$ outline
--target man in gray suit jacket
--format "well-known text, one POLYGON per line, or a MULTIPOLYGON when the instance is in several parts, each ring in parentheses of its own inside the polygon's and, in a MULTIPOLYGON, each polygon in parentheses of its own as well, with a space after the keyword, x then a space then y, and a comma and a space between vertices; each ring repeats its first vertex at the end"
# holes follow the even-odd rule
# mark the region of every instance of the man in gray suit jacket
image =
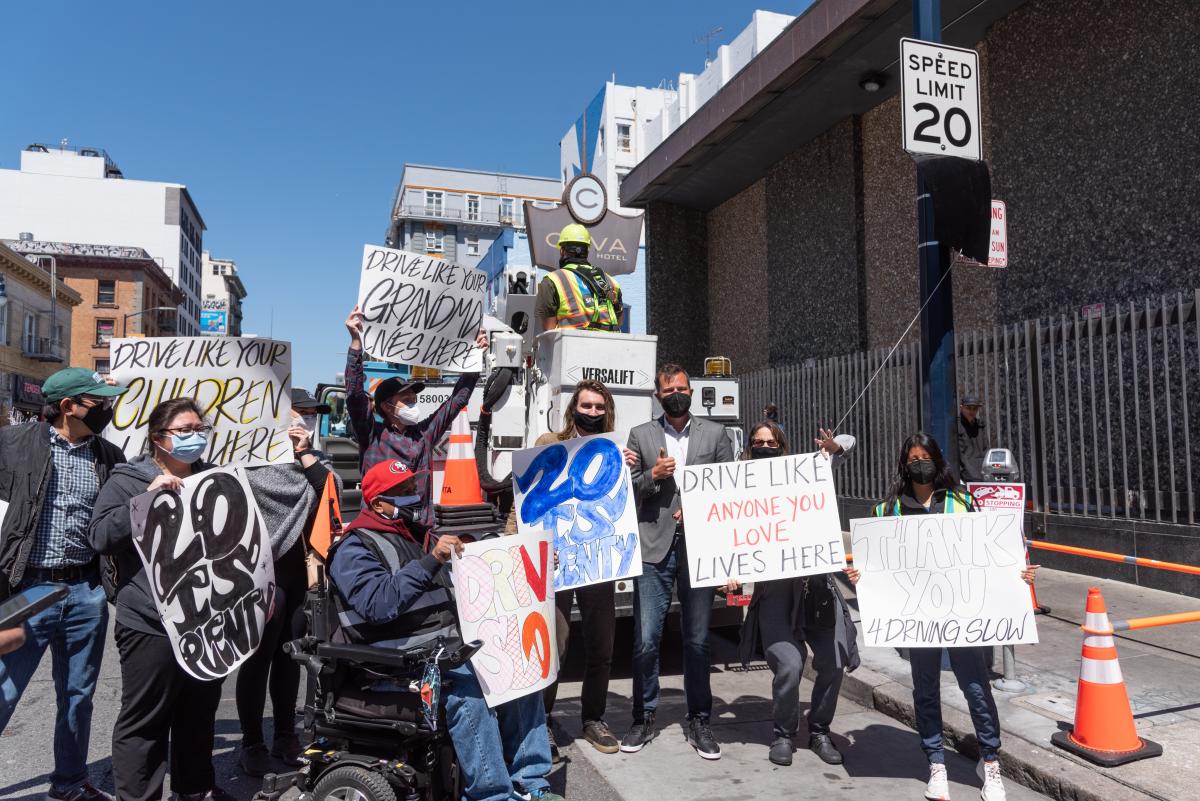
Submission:
POLYGON ((654 720, 659 697, 659 660, 661 637, 675 586, 680 601, 682 634, 684 643, 684 680, 688 711, 688 741, 705 759, 719 759, 721 752, 709 725, 712 704, 708 631, 715 589, 690 587, 679 491, 674 475, 683 466, 733 461, 732 445, 721 424, 690 416, 692 390, 687 372, 679 365, 665 364, 656 375, 656 395, 665 412, 662 417, 632 428, 628 447, 639 455, 630 472, 637 501, 643 573, 634 581, 633 726, 620 745, 623 752, 638 752, 657 735, 654 720))

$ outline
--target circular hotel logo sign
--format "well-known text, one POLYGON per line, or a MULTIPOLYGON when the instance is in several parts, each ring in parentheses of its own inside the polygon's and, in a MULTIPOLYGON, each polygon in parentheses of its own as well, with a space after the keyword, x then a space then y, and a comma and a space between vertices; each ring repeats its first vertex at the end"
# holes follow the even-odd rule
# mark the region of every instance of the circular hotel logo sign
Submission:
POLYGON ((607 195, 603 184, 594 174, 584 173, 577 176, 568 184, 564 194, 564 201, 571 216, 580 223, 586 226, 598 224, 607 212, 607 195))

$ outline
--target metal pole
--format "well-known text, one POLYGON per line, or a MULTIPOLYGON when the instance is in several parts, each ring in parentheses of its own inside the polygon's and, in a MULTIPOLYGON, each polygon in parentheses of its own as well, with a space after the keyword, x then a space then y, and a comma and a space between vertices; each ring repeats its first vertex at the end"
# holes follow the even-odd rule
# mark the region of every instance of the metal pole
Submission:
POLYGON ((1026 684, 1018 679, 1016 673, 1015 646, 1005 644, 1002 648, 1003 668, 1003 677, 993 681, 993 687, 998 690, 1009 692, 1021 692, 1027 689, 1026 684))
MULTIPOLYGON (((956 384, 952 295, 952 278, 946 274, 951 269, 949 248, 942 248, 936 239, 932 198, 918 172, 918 249, 920 280, 920 302, 924 309, 921 318, 922 427, 936 438, 944 453, 948 464, 957 472, 957 435, 956 384)), ((942 42, 940 0, 913 0, 914 37, 925 41, 942 42)))

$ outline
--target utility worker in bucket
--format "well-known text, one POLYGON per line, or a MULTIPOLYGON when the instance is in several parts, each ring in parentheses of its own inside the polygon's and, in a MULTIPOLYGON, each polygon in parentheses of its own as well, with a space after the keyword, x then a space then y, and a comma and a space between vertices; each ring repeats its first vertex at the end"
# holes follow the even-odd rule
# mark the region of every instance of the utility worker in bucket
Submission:
POLYGON ((550 272, 538 285, 534 312, 543 322, 543 330, 570 328, 604 331, 621 331, 624 310, 619 283, 588 261, 591 238, 586 226, 572 222, 561 230, 559 238, 560 261, 558 270, 550 272))

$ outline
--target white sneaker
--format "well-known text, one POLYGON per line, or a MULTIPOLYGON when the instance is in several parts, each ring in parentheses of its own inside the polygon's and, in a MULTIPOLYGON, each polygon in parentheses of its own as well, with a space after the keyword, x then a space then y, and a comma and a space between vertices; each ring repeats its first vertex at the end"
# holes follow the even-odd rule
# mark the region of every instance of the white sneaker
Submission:
POLYGON ((1006 801, 1006 793, 1002 782, 1000 761, 996 760, 988 761, 980 760, 977 766, 977 773, 983 781, 983 786, 981 792, 981 798, 985 801, 1006 801))
POLYGON ((946 766, 941 763, 930 763, 930 772, 924 795, 930 801, 949 801, 950 795, 946 766))

